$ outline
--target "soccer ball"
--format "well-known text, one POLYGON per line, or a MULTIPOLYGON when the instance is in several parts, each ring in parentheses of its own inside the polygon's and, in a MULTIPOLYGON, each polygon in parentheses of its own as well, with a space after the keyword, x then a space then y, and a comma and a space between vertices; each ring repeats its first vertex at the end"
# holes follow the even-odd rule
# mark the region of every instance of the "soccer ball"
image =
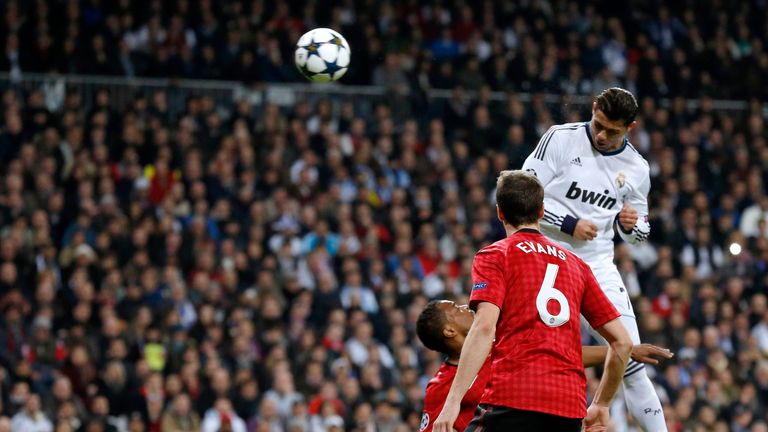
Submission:
POLYGON ((316 82, 326 82, 335 81, 342 77, 346 72, 350 63, 350 49, 349 45, 343 36, 334 30, 326 28, 316 28, 306 33, 299 39, 295 53, 295 63, 298 69, 308 80, 316 82))

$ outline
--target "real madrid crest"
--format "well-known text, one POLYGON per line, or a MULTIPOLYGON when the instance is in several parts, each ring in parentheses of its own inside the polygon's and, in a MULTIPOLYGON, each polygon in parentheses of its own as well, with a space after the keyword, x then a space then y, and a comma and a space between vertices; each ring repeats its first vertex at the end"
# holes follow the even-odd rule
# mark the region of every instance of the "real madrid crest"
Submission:
POLYGON ((626 177, 624 172, 622 171, 620 171, 617 176, 616 179, 616 183, 619 188, 621 188, 625 185, 626 181, 626 177))

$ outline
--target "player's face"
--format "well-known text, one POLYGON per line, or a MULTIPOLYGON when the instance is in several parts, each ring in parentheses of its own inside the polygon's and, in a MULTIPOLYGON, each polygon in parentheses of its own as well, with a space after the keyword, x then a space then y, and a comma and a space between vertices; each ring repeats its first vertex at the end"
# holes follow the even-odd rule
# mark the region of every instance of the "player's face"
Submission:
POLYGON ((591 131, 593 139, 593 144, 599 151, 609 151, 618 149, 623 143, 624 137, 628 130, 628 128, 622 120, 615 121, 608 119, 602 111, 593 107, 593 116, 591 122, 591 131))
POLYGON ((444 312, 446 320, 446 324, 452 326, 465 337, 468 333, 474 319, 474 312, 469 309, 468 305, 458 305, 452 301, 445 301, 441 303, 440 307, 444 312))

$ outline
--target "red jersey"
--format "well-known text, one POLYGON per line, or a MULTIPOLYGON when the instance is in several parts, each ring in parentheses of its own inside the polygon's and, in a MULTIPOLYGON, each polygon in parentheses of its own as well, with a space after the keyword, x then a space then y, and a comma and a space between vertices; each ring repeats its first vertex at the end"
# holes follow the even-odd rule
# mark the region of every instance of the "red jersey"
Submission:
MULTIPOLYGON (((420 432, 432 432, 433 423, 441 412, 457 371, 457 365, 444 362, 433 378, 428 382, 424 399, 424 409, 421 421, 420 432)), ((473 418, 487 384, 491 376, 490 358, 483 366, 462 400, 459 414, 453 427, 457 431, 462 432, 469 424, 473 418)))
POLYGON ((586 414, 586 382, 582 358, 579 314, 583 315, 593 328, 599 328, 620 315, 602 291, 589 267, 577 256, 563 249, 535 230, 524 229, 479 251, 475 256, 472 273, 473 285, 469 306, 475 310, 480 302, 490 302, 500 308, 495 341, 491 353, 492 376, 480 403, 546 413, 568 418, 583 418, 586 414))

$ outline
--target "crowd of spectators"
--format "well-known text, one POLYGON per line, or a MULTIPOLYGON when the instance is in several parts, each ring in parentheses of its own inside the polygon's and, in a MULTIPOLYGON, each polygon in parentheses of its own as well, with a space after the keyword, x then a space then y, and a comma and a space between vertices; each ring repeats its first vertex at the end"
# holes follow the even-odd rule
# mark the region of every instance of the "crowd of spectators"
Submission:
POLYGON ((551 123, 588 120, 587 106, 547 105, 538 94, 524 104, 515 91, 586 94, 617 83, 641 95, 639 125, 629 137, 651 166, 651 237, 643 246, 616 245, 616 260, 634 301, 643 339, 675 350, 676 358, 652 370, 671 431, 765 431, 768 411, 768 135, 761 103, 768 57, 764 50, 765 2, 694 2, 656 8, 654 2, 631 2, 633 13, 618 14, 616 2, 483 2, 447 7, 441 2, 327 2, 3 1, 1 71, 42 72, 177 76, 267 82, 294 79, 290 44, 304 30, 320 24, 342 29, 355 51, 348 81, 388 85, 403 97, 379 100, 370 112, 351 101, 300 102, 291 107, 235 101, 223 107, 207 96, 192 97, 175 107, 165 91, 137 95, 128 106, 118 106, 106 89, 86 101, 74 87, 52 108, 45 89, 4 88, 0 105, 0 430, 52 431, 418 431, 424 386, 442 361, 414 338, 415 319, 430 298, 466 300, 473 252, 504 235, 491 201, 497 171, 519 166, 551 123), (711 97, 752 97, 745 111, 717 111, 711 97), (450 101, 418 97, 428 87, 455 88, 450 101), (505 101, 490 100, 490 89, 510 91, 505 101), (688 106, 684 97, 697 97, 697 108, 688 106), (473 100, 462 89, 481 90, 473 100))
POLYGON ((640 96, 663 97, 708 95, 721 98, 767 97, 768 87, 768 5, 760 0, 731 2, 719 0, 664 2, 652 0, 612 1, 552 0, 452 2, 433 0, 357 0, 313 1, 219 0, 138 1, 124 0, 5 0, 0 31, 0 67, 17 75, 26 72, 43 72, 236 80, 251 84, 302 80, 293 65, 294 44, 305 30, 324 25, 341 31, 351 43, 354 67, 346 74, 345 83, 378 84, 398 89, 463 87, 476 90, 486 84, 496 90, 594 93, 619 82, 640 96))

